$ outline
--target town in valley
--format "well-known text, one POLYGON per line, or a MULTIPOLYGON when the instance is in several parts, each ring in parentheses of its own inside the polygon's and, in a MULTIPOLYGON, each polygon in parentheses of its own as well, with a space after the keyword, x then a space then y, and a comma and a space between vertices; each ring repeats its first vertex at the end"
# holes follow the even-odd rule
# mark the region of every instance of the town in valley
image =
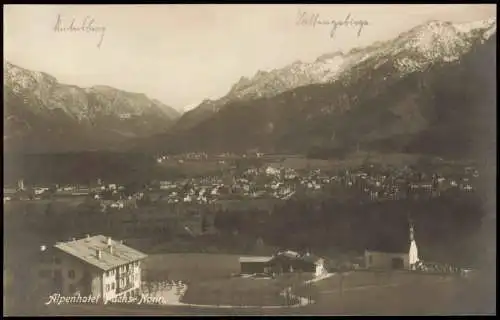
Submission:
POLYGON ((55 15, 43 7, 28 12, 27 6, 6 5, 4 44, 4 316, 177 315, 496 315, 496 140, 494 132, 496 127, 496 17, 493 5, 455 5, 393 5, 380 7, 342 5, 302 6, 149 5, 138 8, 70 6, 55 15), (96 47, 96 34, 66 28, 70 21, 98 21, 107 38, 96 47), (25 20, 49 26, 35 37, 25 20), (310 23, 297 23, 298 18, 312 17, 310 23), (139 22, 129 29, 133 18, 139 22))

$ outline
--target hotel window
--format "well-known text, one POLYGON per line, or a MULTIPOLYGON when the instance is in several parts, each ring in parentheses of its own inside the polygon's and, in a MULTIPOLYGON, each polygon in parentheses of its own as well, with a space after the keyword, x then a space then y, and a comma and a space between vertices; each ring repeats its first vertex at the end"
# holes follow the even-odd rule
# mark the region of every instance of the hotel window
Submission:
POLYGON ((370 254, 368 258, 369 258, 369 263, 372 264, 373 262, 373 258, 370 254))
POLYGON ((106 292, 110 291, 110 285, 108 284, 107 283, 105 288, 106 292))
POLYGON ((70 279, 74 279, 75 277, 75 271, 73 270, 69 270, 68 272, 68 276, 70 279))
POLYGON ((115 290, 115 285, 114 281, 111 285, 111 289, 114 290, 115 290))

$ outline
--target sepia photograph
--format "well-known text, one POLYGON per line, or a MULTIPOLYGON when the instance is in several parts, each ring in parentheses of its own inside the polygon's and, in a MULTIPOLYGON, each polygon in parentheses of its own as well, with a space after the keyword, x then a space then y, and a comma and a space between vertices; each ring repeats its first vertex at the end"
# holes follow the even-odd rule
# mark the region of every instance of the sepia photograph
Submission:
POLYGON ((299 316, 344 315, 363 316, 496 315, 496 4, 253 4, 3 5, 4 216, 3 316, 212 316, 299 316))

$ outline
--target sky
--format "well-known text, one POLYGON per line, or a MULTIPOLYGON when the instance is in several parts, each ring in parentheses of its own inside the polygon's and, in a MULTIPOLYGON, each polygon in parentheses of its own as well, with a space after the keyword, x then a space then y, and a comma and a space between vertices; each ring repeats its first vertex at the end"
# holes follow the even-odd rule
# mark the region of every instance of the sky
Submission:
POLYGON ((496 17, 496 4, 374 5, 219 5, 183 5, 4 5, 4 59, 18 66, 36 71, 43 71, 56 77, 59 82, 81 86, 107 85, 126 91, 143 93, 181 111, 197 105, 204 99, 214 99, 224 96, 242 76, 251 77, 259 70, 270 70, 283 67, 298 60, 313 61, 322 54, 368 45, 374 42, 394 38, 400 33, 429 20, 439 20, 455 22, 466 22, 496 17), (350 21, 367 22, 359 34, 356 26, 338 26, 333 39, 330 35, 331 26, 323 25, 310 26, 297 24, 300 13, 306 16, 318 14, 321 20, 343 21, 350 13, 350 21), (92 30, 67 31, 73 19, 75 28, 91 25, 92 30))

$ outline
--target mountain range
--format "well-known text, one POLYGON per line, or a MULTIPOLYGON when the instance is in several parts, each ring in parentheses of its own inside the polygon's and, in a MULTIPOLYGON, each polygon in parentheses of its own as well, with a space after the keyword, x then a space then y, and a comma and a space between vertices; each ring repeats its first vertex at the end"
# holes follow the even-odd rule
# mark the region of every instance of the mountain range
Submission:
POLYGON ((3 86, 7 93, 4 108, 11 118, 7 133, 14 135, 19 131, 26 135, 26 126, 34 128, 35 119, 41 113, 59 123, 78 123, 84 133, 99 128, 106 136, 113 132, 116 137, 99 141, 104 145, 117 141, 126 141, 125 146, 141 152, 232 151, 259 150, 265 152, 319 153, 325 155, 347 152, 355 147, 371 150, 461 155, 492 147, 493 142, 484 138, 493 136, 496 98, 496 19, 461 24, 438 21, 430 21, 401 34, 394 39, 345 52, 326 53, 310 63, 298 61, 283 68, 267 71, 258 71, 253 78, 242 77, 223 98, 215 100, 207 100, 178 118, 175 112, 165 112, 158 102, 147 99, 144 95, 130 94, 110 88, 96 87, 85 89, 60 85, 50 76, 31 72, 30 82, 8 70, 23 70, 4 63, 4 78, 11 78, 3 86), (58 94, 60 86, 65 94, 58 94))
POLYGON ((256 149, 269 152, 308 152, 315 150, 326 152, 346 151, 355 148, 385 151, 462 154, 476 148, 480 136, 492 134, 494 126, 486 126, 496 113, 492 105, 496 102, 495 70, 496 42, 496 18, 470 23, 455 24, 450 22, 430 21, 401 34, 393 40, 375 43, 367 47, 354 49, 346 53, 338 52, 323 55, 311 63, 296 62, 284 68, 266 72, 261 70, 251 79, 243 78, 235 84, 227 95, 216 101, 206 100, 199 106, 181 117, 168 133, 140 142, 143 148, 162 146, 167 150, 180 150, 189 149, 215 151, 256 149))
POLYGON ((4 61, 4 150, 27 152, 54 152, 88 150, 106 148, 123 143, 134 137, 144 137, 164 132, 180 115, 176 110, 156 100, 151 100, 143 94, 126 92, 107 86, 96 86, 85 88, 59 83, 56 78, 45 73, 27 70, 4 61))

